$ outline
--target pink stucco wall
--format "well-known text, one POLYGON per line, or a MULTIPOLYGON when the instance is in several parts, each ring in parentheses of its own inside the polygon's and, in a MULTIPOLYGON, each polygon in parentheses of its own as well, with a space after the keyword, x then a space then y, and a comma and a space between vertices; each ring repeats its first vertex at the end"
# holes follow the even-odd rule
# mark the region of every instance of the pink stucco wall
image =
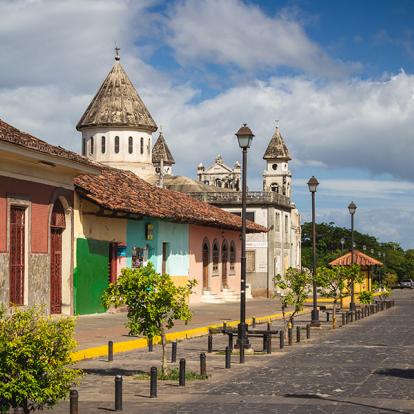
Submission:
POLYGON ((190 268, 189 274, 190 278, 194 279, 198 282, 190 301, 195 304, 200 301, 203 289, 203 269, 202 248, 204 239, 208 240, 210 249, 209 282, 209 290, 213 293, 220 294, 222 287, 222 273, 221 250, 224 240, 227 240, 229 248, 232 240, 235 244, 236 248, 236 254, 235 271, 230 273, 230 249, 227 263, 227 275, 228 287, 232 290, 238 293, 240 292, 240 251, 241 247, 240 236, 240 232, 212 228, 194 225, 189 225, 189 240, 190 268), (220 252, 219 267, 217 275, 212 273, 212 247, 214 239, 218 241, 220 252))

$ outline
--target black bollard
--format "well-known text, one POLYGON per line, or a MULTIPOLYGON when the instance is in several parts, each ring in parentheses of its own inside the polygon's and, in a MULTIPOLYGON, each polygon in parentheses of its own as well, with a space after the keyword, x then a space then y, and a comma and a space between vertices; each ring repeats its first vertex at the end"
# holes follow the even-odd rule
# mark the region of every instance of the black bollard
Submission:
POLYGON ((153 339, 151 338, 149 338, 147 342, 148 342, 148 350, 149 352, 153 352, 153 339))
POLYGON ((301 341, 301 330, 300 326, 297 326, 296 329, 296 342, 300 343, 299 342, 301 341))
POLYGON ((342 326, 346 325, 345 324, 345 313, 342 313, 342 326))
POLYGON ((208 336, 208 353, 212 353, 213 351, 213 337, 210 333, 208 336))
POLYGON ((123 382, 122 376, 118 375, 116 375, 115 380, 115 411, 122 411, 122 380, 123 382))
POLYGON ((266 352, 267 350, 267 334, 263 334, 263 352, 266 352))
POLYGON ((172 348, 171 359, 171 363, 175 363, 176 362, 177 352, 177 341, 173 341, 175 342, 172 342, 172 348))
POLYGON ((157 368, 155 367, 151 367, 150 372, 150 398, 157 398, 157 368))
POLYGON ((179 362, 179 386, 185 386, 186 376, 186 360, 183 358, 181 358, 179 362))
POLYGON ((350 313, 350 321, 351 323, 354 322, 354 313, 352 310, 350 313))
POLYGON ((228 334, 228 346, 232 352, 233 349, 233 334, 234 333, 230 332, 228 334))
POLYGON ((231 368, 231 351, 229 347, 226 347, 225 352, 225 368, 227 369, 231 368))
POLYGON ((108 341, 108 362, 114 361, 113 360, 113 341, 108 341))
POLYGON ((311 332, 311 328, 310 324, 307 324, 306 327, 306 335, 307 339, 310 339, 311 332))
POLYGON ((78 414, 78 403, 79 395, 77 390, 71 390, 70 393, 70 414, 78 414))
POLYGON ((206 357, 205 353, 200 353, 200 375, 203 377, 207 377, 206 361, 206 357))
POLYGON ((288 328, 288 344, 291 345, 292 345, 293 341, 292 335, 293 337, 292 328, 288 328))
POLYGON ((256 317, 252 317, 252 328, 256 328, 256 317))
POLYGON ((269 333, 265 336, 267 337, 267 341, 266 348, 267 354, 271 354, 272 352, 272 337, 270 333, 269 333))
POLYGON ((271 329, 271 322, 267 322, 267 331, 270 331, 271 329))
POLYGON ((283 349, 284 347, 284 330, 280 330, 279 336, 280 340, 280 349, 283 349))
POLYGON ((329 312, 326 312, 326 322, 329 322, 330 320, 330 316, 329 312))

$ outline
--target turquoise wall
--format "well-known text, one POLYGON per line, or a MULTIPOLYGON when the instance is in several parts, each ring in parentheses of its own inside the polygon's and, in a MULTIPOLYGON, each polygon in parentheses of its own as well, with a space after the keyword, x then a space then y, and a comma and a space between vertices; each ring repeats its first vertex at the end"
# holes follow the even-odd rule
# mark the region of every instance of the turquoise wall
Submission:
POLYGON ((144 248, 148 245, 148 258, 154 265, 157 272, 161 272, 162 268, 162 246, 163 242, 169 243, 169 250, 166 272, 173 276, 188 276, 189 272, 189 224, 181 224, 148 218, 142 220, 128 220, 127 229, 127 259, 126 264, 129 268, 132 264, 131 256, 133 247, 137 247, 144 248), (145 227, 147 223, 153 224, 153 240, 145 240, 145 227))

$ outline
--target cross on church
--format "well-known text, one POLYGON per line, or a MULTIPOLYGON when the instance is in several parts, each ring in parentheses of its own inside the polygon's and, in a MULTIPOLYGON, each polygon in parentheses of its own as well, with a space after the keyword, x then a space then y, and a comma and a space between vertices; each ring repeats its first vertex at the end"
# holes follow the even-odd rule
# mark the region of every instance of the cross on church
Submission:
POLYGON ((275 119, 276 128, 279 128, 279 119, 277 119, 276 121, 275 119))
POLYGON ((116 54, 115 56, 115 60, 118 61, 120 60, 120 56, 119 53, 120 49, 116 44, 115 50, 116 54))

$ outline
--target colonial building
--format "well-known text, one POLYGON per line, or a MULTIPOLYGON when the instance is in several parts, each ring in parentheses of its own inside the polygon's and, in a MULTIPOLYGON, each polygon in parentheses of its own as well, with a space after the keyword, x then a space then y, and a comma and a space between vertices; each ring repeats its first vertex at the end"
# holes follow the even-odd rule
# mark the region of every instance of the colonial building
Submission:
POLYGON ((72 238, 74 229, 73 217, 74 195, 73 178, 80 174, 98 174, 101 170, 86 159, 74 153, 47 143, 29 134, 22 132, 0 119, 0 305, 29 306, 39 305, 44 306, 46 312, 53 314, 73 314, 73 269, 74 259, 72 238))
MULTIPOLYGON (((171 275, 175 283, 179 285, 190 279, 195 279, 197 284, 190 298, 191 303, 206 301, 220 297, 233 298, 240 288, 240 241, 241 219, 225 211, 177 192, 155 187, 130 172, 105 167, 99 176, 84 175, 75 179, 76 190, 75 205, 75 238, 76 252, 74 276, 75 313, 80 314, 102 312, 101 296, 109 282, 114 282, 123 267, 141 267, 149 261, 153 263, 157 272, 165 272, 171 275)), ((254 223, 248 223, 248 232, 259 232, 267 230, 254 223)))
POLYGON ((216 159, 214 164, 207 169, 200 163, 197 169, 198 180, 204 184, 211 185, 221 188, 236 190, 240 190, 241 171, 239 162, 236 162, 233 169, 226 165, 220 155, 217 155, 216 159))
MULTIPOLYGON (((286 145, 280 133, 279 127, 276 128, 263 157, 267 165, 263 173, 263 191, 249 191, 247 195, 247 218, 267 228, 269 232, 265 233, 247 235, 247 280, 251 287, 253 295, 271 295, 273 291, 273 279, 276 274, 284 274, 288 267, 301 267, 301 238, 300 215, 291 199, 291 174, 288 163, 291 159, 286 145)), ((241 215, 241 191, 202 192, 196 191, 189 194, 194 197, 220 207, 234 214, 241 215)), ((217 172, 224 173, 220 177, 221 183, 231 179, 232 174, 229 170, 225 176, 223 162, 220 156, 212 167, 200 174, 200 166, 196 169, 200 181, 215 186, 217 182, 217 172)))

